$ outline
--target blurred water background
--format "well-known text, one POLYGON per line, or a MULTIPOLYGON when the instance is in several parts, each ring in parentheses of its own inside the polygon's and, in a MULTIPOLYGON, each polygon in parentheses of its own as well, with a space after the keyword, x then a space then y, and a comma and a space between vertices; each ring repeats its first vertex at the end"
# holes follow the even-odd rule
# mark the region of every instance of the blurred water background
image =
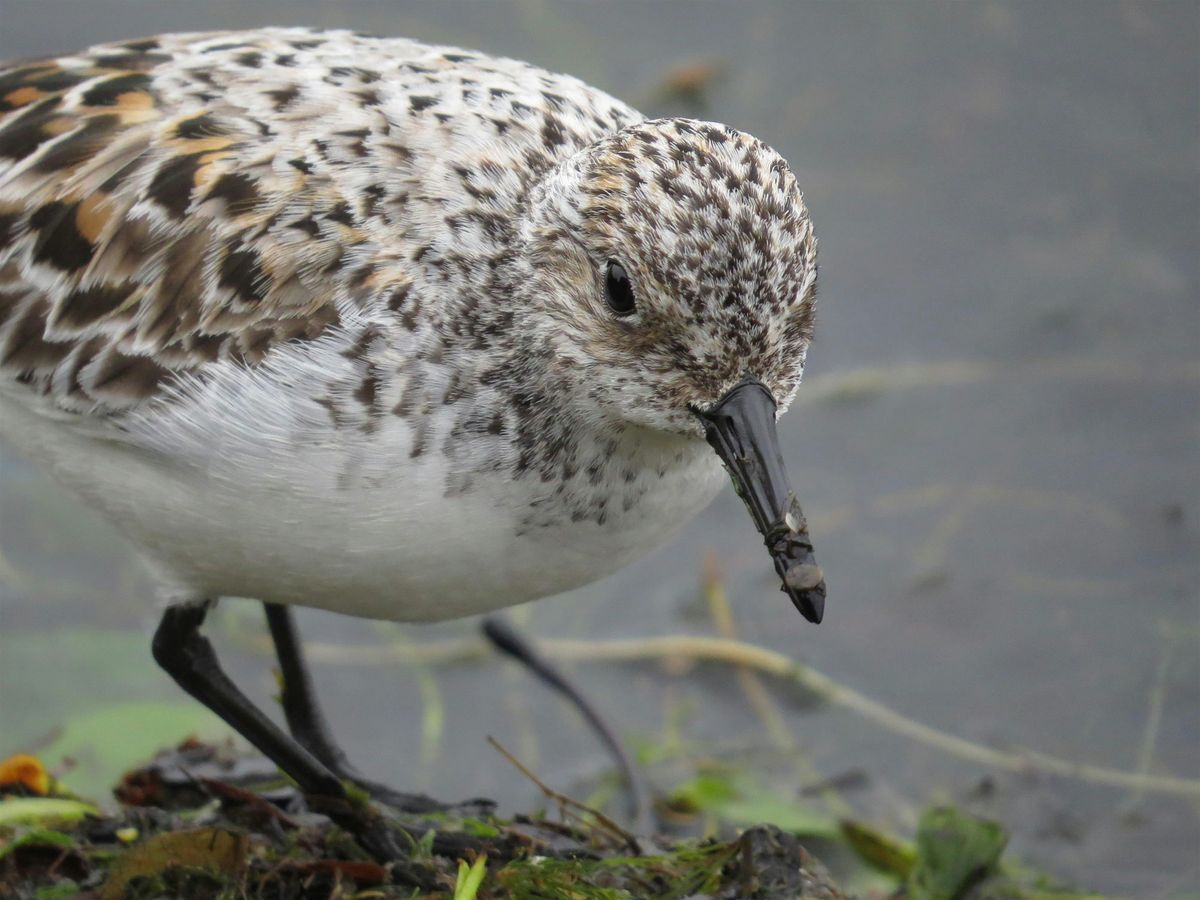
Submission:
MULTIPOLYGON (((819 628, 804 623, 783 596, 740 501, 729 490, 668 546, 607 581, 518 610, 514 617, 534 636, 596 639, 715 631, 701 586, 710 552, 724 576, 739 638, 785 653, 933 729, 1009 753, 1030 749, 1089 765, 1193 780, 1191 797, 973 763, 794 690, 775 690, 764 707, 730 667, 579 663, 568 667, 667 785, 717 762, 754 768, 782 798, 826 777, 857 815, 904 833, 929 801, 961 802, 1004 821, 1022 858, 1100 891, 1145 897, 1200 893, 1200 539, 1200 6, 1193 2, 928 3, 516 2, 0 0, 0 58, 65 53, 91 43, 169 31, 294 24, 349 28, 468 46, 570 72, 652 113, 718 119, 765 139, 790 161, 811 205, 821 244, 823 306, 805 387, 783 426, 783 444, 831 587, 827 618, 819 628)), ((97 792, 124 766, 188 731, 223 733, 154 668, 147 641, 156 616, 145 579, 123 543, 25 459, 0 444, 0 754, 26 749, 77 762, 67 781, 97 792)), ((509 811, 538 804, 540 795, 484 742, 492 733, 555 787, 590 792, 609 762, 574 714, 506 661, 407 665, 401 649, 474 634, 474 622, 425 627, 380 625, 305 611, 299 622, 320 651, 315 673, 331 719, 358 764, 379 778, 445 798, 492 795, 509 811)), ((210 631, 236 679, 268 705, 273 687, 258 607, 227 601, 210 631)))

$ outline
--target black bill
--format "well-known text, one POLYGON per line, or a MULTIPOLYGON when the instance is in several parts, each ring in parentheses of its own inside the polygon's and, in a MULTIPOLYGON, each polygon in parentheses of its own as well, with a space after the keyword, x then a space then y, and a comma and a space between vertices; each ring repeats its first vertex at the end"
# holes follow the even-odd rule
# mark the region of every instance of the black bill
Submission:
POLYGON ((783 584, 782 589, 807 620, 818 624, 823 618, 826 590, 823 574, 815 562, 806 522, 798 502, 790 487, 779 447, 775 421, 776 403, 769 390, 758 380, 748 377, 736 385, 709 411, 696 411, 705 424, 707 440, 721 458, 766 544, 783 584))

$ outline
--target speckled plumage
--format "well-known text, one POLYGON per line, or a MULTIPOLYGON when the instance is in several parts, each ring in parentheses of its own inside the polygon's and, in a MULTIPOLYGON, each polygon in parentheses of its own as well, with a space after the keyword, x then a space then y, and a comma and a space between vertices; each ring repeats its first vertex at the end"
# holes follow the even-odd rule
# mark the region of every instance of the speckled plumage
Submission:
POLYGON ((470 51, 334 32, 265 28, 254 32, 163 36, 0 69, 0 410, 4 432, 129 534, 154 569, 168 600, 233 594, 395 619, 442 619, 537 597, 599 577, 660 542, 716 493, 720 470, 691 411, 709 406, 747 373, 762 381, 785 409, 799 382, 812 329, 816 268, 811 223, 785 160, 760 141, 724 126, 682 119, 651 120, 576 79, 470 51), (604 304, 603 271, 610 259, 629 270, 638 304, 636 315, 618 319, 604 304))

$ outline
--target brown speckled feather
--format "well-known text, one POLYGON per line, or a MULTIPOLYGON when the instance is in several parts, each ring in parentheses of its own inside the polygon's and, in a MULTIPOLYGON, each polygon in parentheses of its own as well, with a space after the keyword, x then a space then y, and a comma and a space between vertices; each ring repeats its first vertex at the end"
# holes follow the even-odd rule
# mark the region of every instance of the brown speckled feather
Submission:
POLYGON ((296 30, 266 29, 221 35, 177 35, 98 47, 78 56, 16 64, 0 72, 0 368, 69 409, 119 411, 154 395, 166 377, 221 359, 255 364, 279 342, 314 338, 339 323, 342 313, 388 300, 397 306, 424 270, 418 252, 438 242, 423 236, 423 224, 456 212, 463 227, 498 229, 532 176, 601 130, 610 131, 633 114, 598 92, 583 92, 583 105, 547 91, 545 74, 527 65, 398 40, 296 30), (506 144, 498 159, 451 115, 465 108, 506 144), (490 162, 497 176, 491 186, 473 189, 463 163, 486 173, 490 162), (439 168, 458 163, 453 193, 437 191, 439 168))

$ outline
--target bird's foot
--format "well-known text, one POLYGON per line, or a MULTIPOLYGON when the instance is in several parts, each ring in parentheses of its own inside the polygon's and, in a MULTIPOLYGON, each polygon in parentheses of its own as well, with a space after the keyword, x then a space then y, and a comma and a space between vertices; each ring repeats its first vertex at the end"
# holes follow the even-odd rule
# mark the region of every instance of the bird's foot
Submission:
POLYGON ((423 794, 402 792, 384 784, 365 778, 347 766, 338 772, 351 795, 360 792, 373 801, 397 813, 408 815, 421 815, 434 813, 477 817, 490 815, 495 810, 496 802, 483 798, 475 798, 457 803, 445 803, 423 794))
POLYGON ((476 854, 489 852, 487 841, 460 830, 453 822, 454 817, 488 817, 496 807, 493 801, 477 799, 455 804, 443 804, 424 795, 401 793, 385 786, 359 780, 345 782, 346 793, 339 797, 305 796, 308 809, 324 815, 352 836, 362 850, 390 870, 393 883, 409 885, 425 892, 439 890, 438 872, 425 860, 414 858, 414 849, 432 830, 434 854, 461 858, 470 850, 476 854), (434 813, 450 817, 446 822, 421 821, 420 816, 434 813))
POLYGON ((489 815, 494 812, 496 805, 494 801, 484 798, 474 798, 456 803, 445 803, 434 799, 426 795, 401 792, 384 785, 364 780, 356 780, 356 786, 363 790, 376 802, 404 814, 417 815, 436 813, 476 817, 489 815))

